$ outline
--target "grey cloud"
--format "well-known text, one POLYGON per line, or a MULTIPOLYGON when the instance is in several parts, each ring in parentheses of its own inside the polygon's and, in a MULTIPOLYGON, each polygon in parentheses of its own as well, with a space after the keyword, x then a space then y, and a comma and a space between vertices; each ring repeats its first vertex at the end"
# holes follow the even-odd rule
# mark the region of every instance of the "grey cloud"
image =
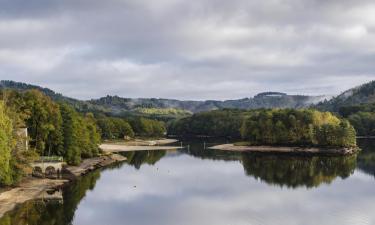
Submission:
POLYGON ((374 79, 375 38, 375 2, 368 0, 353 1, 323 0, 308 1, 294 0, 281 1, 215 0, 192 1, 174 0, 147 1, 143 0, 65 0, 0 0, 0 78, 34 83, 47 86, 70 96, 87 99, 109 94, 116 94, 126 97, 162 97, 186 99, 222 99, 248 97, 260 91, 274 90, 305 94, 336 94, 350 87, 374 79))

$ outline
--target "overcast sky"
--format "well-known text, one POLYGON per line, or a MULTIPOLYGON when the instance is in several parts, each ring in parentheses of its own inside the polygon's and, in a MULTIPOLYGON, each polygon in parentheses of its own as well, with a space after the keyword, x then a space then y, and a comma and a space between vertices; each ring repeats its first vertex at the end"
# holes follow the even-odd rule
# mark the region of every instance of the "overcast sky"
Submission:
POLYGON ((338 94, 346 89, 375 79, 375 0, 181 0, 0 0, 0 79, 7 79, 45 86, 69 96, 84 99, 96 98, 107 94, 128 97, 159 97, 183 99, 229 99, 247 97, 262 91, 279 91, 302 94, 338 94))

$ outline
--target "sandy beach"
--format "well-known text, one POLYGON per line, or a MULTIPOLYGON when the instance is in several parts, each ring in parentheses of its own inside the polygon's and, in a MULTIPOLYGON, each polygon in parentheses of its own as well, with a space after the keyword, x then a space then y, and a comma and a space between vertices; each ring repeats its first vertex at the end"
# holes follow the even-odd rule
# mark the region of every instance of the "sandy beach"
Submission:
POLYGON ((172 150, 179 149, 182 147, 180 146, 166 146, 164 145, 175 143, 179 141, 175 139, 161 139, 157 140, 137 140, 125 142, 122 142, 106 143, 99 146, 104 152, 112 153, 110 152, 119 152, 138 151, 142 151, 163 150, 172 150))

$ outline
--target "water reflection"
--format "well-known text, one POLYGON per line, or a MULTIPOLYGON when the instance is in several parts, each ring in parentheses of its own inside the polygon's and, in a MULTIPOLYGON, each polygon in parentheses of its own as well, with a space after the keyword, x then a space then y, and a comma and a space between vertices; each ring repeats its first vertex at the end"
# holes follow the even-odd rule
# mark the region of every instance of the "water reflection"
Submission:
POLYGON ((100 177, 100 171, 94 171, 86 176, 82 177, 72 184, 63 188, 63 201, 46 201, 44 200, 30 201, 20 205, 14 210, 4 215, 0 220, 0 225, 21 225, 25 224, 30 225, 71 225, 78 205, 85 196, 88 190, 93 190, 97 181, 100 177))
POLYGON ((305 187, 310 188, 317 187, 322 184, 325 183, 329 184, 338 177, 345 179, 354 173, 356 167, 357 155, 341 157, 319 157, 321 156, 307 157, 286 155, 260 154, 235 152, 204 149, 203 148, 201 143, 190 143, 190 149, 183 150, 184 152, 197 158, 214 160, 231 161, 239 161, 243 165, 246 175, 263 181, 269 184, 291 188, 305 187))
POLYGON ((363 151, 359 156, 341 157, 308 157, 267 155, 220 151, 204 149, 203 143, 189 143, 190 148, 179 151, 144 151, 130 152, 123 154, 128 158, 127 162, 115 165, 102 171, 96 171, 81 178, 75 183, 63 188, 63 202, 31 201, 21 205, 0 219, 0 225, 17 225, 21 224, 38 225, 101 225, 106 224, 117 225, 130 224, 134 225, 155 224, 178 225, 203 224, 351 224, 370 224, 375 218, 371 213, 375 208, 374 179, 356 169, 356 167, 374 176, 375 148, 368 143, 361 143, 363 151))
POLYGON ((317 187, 324 183, 330 183, 338 177, 345 178, 349 177, 354 171, 356 167, 356 155, 344 157, 320 157, 316 156, 312 157, 282 156, 252 154, 242 154, 242 161, 246 174, 266 182, 266 183, 281 186, 281 187, 285 186, 289 188, 295 188, 303 186, 308 188, 317 187))
POLYGON ((135 151, 133 152, 125 152, 121 154, 126 157, 127 157, 127 161, 126 162, 130 165, 134 166, 138 171, 143 164, 153 165, 166 155, 166 151, 135 151))
POLYGON ((362 151, 359 155, 358 158, 358 168, 364 172, 375 177, 375 140, 369 139, 362 139, 364 140, 359 140, 358 143, 362 151))

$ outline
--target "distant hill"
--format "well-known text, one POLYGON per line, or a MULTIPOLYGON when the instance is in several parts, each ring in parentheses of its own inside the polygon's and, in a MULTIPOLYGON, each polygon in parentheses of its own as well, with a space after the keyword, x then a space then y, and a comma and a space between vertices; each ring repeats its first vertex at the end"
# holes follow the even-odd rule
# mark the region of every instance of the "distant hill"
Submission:
POLYGON ((289 95, 285 93, 275 92, 267 92, 261 93, 251 98, 246 98, 234 100, 218 101, 214 100, 200 101, 184 101, 172 99, 148 98, 124 98, 117 96, 108 96, 97 99, 93 99, 88 101, 83 101, 72 98, 66 97, 47 88, 43 88, 38 86, 11 81, 1 81, 0 88, 4 88, 20 90, 37 89, 41 91, 56 101, 63 101, 73 105, 78 111, 96 111, 114 114, 152 115, 163 116, 169 115, 176 116, 185 116, 192 113, 227 108, 247 109, 268 108, 305 108, 317 103, 325 99, 325 96, 315 96, 293 95, 289 95))
POLYGON ((321 110, 331 111, 335 112, 339 112, 340 108, 350 106, 365 104, 375 103, 375 81, 371 81, 371 82, 364 84, 354 88, 350 89, 335 97, 328 101, 324 101, 318 104, 317 105, 316 107, 321 110))
POLYGON ((94 100, 88 101, 93 105, 102 106, 106 108, 110 108, 112 112, 120 112, 123 110, 132 110, 136 108, 174 108, 189 111, 194 113, 199 112, 227 108, 247 109, 268 108, 305 108, 317 103, 326 98, 323 96, 312 96, 292 95, 288 95, 284 93, 266 92, 267 93, 262 93, 252 98, 247 98, 234 100, 218 101, 213 100, 201 101, 183 101, 170 99, 142 98, 137 98, 133 99, 127 98, 123 98, 116 96, 109 96, 94 100))
POLYGON ((64 102, 69 104, 73 106, 79 111, 83 112, 88 111, 95 111, 108 112, 106 109, 99 106, 95 106, 90 104, 89 102, 85 101, 78 100, 73 98, 67 97, 50 89, 34 85, 18 82, 6 80, 2 80, 1 82, 0 80, 0 89, 10 89, 14 90, 23 91, 34 89, 36 89, 40 91, 51 98, 53 100, 59 102, 64 102))

